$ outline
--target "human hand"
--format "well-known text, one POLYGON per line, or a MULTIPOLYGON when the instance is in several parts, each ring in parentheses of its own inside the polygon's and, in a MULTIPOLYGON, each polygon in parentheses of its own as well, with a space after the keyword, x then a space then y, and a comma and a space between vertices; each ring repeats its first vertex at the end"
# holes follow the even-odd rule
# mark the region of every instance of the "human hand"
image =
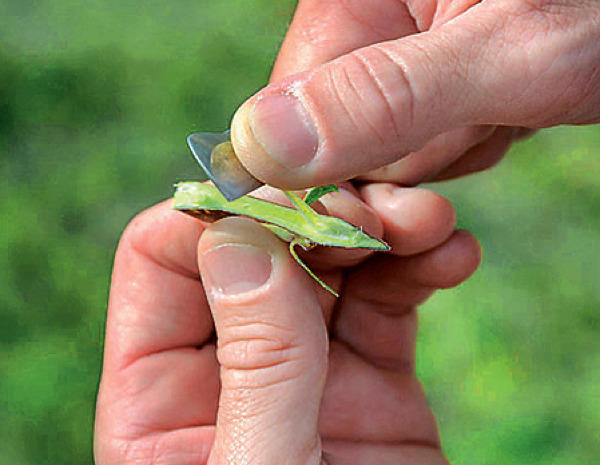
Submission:
POLYGON ((139 215, 127 228, 116 255, 108 313, 103 374, 98 397, 95 434, 96 465, 153 463, 167 465, 231 464, 319 464, 322 449, 328 464, 444 464, 435 423, 414 370, 417 321, 415 307, 437 289, 456 285, 473 272, 479 261, 479 248, 474 238, 464 231, 454 231, 455 212, 447 201, 432 192, 380 184, 362 188, 363 202, 350 190, 322 198, 327 212, 364 226, 370 233, 381 237, 385 225, 385 239, 394 247, 393 255, 319 248, 304 257, 325 281, 342 291, 338 301, 318 286, 290 257, 286 245, 257 223, 242 218, 228 218, 209 226, 173 210, 167 201, 139 215))
POLYGON ((413 185, 422 181, 449 178, 488 168, 501 159, 512 141, 530 133, 532 129, 562 124, 583 124, 600 122, 600 1, 522 0, 477 1, 473 0, 369 0, 304 0, 299 6, 279 56, 271 84, 241 106, 232 122, 232 141, 243 164, 260 180, 283 189, 325 184, 358 176, 363 179, 413 185))

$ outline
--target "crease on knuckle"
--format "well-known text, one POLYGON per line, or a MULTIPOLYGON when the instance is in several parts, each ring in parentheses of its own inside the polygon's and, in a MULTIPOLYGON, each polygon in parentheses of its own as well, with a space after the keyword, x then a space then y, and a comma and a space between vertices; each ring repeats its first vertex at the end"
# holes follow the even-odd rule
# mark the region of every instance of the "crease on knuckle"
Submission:
POLYGON ((383 79, 375 70, 382 67, 377 64, 372 63, 378 59, 373 55, 379 55, 379 59, 390 64, 392 68, 397 68, 402 76, 402 80, 407 87, 410 119, 411 125, 413 120, 414 96, 410 82, 406 79, 406 74, 402 68, 398 68, 398 64, 383 50, 375 46, 367 50, 357 51, 353 56, 359 65, 370 78, 378 95, 382 103, 384 110, 382 117, 389 122, 391 129, 396 140, 400 140, 401 136, 401 126, 395 114, 396 112, 393 101, 393 93, 394 89, 390 88, 390 84, 383 79))
MULTIPOLYGON (((394 125, 398 138, 406 134, 414 128, 418 123, 417 107, 418 97, 418 92, 411 69, 407 61, 407 57, 400 53, 394 53, 395 42, 394 43, 382 44, 371 47, 372 53, 376 54, 372 59, 384 60, 389 76, 387 79, 382 76, 377 80, 382 93, 386 98, 389 103, 390 113, 393 118, 394 125), (402 106, 402 113, 407 116, 400 117, 400 108, 398 108, 398 102, 394 103, 394 99, 400 98, 402 106)), ((424 55, 424 61, 429 59, 426 53, 420 49, 415 49, 420 54, 424 55)), ((419 63, 419 68, 423 65, 419 63)))
POLYGON ((354 127, 362 132, 366 126, 370 134, 380 145, 392 140, 397 141, 413 127, 414 115, 414 97, 413 86, 403 64, 394 60, 388 53, 376 45, 350 53, 339 60, 336 65, 328 67, 327 72, 329 82, 333 95, 354 127), (399 102, 404 110, 400 114, 399 102))
MULTIPOLYGON (((353 86, 349 85, 351 81, 346 68, 347 64, 343 62, 340 67, 332 66, 326 68, 326 78, 333 95, 333 97, 342 110, 348 121, 352 123, 354 129, 357 133, 362 130, 364 121, 359 116, 349 103, 345 90, 347 89, 352 91, 352 94, 356 99, 357 95, 353 86)), ((358 104, 356 108, 360 108, 358 104)))
POLYGON ((296 340, 295 336, 291 329, 276 325, 262 322, 253 322, 229 327, 227 332, 231 334, 224 338, 220 337, 218 341, 217 357, 222 370, 222 374, 228 378, 226 385, 238 389, 266 387, 288 381, 300 375, 304 369, 306 362, 311 357, 296 340))

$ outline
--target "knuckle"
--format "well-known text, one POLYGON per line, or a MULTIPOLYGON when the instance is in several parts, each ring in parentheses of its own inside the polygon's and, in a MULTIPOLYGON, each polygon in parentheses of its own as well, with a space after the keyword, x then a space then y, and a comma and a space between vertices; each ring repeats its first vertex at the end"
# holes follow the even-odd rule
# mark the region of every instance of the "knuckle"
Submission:
POLYGON ((396 144, 400 138, 400 133, 407 133, 412 125, 411 111, 413 98, 410 88, 402 79, 398 80, 398 73, 395 64, 391 65, 385 55, 373 48, 367 48, 347 55, 325 66, 322 74, 315 74, 309 85, 309 92, 315 96, 323 95, 327 98, 313 98, 323 114, 330 114, 333 110, 336 115, 336 126, 346 133, 360 134, 362 147, 382 147, 396 144))
POLYGON ((355 52, 352 56, 368 79, 372 90, 369 94, 371 102, 365 102, 368 108, 375 102, 379 119, 377 124, 386 129, 387 133, 399 140, 415 125, 415 90, 410 72, 402 56, 392 54, 383 46, 375 46, 355 52))
POLYGON ((446 87, 451 84, 440 79, 440 69, 444 69, 443 76, 450 76, 457 81, 463 80, 466 71, 459 68, 464 60, 454 54, 452 46, 447 46, 440 35, 425 42, 417 37, 411 37, 398 41, 388 42, 374 46, 359 52, 372 69, 381 71, 375 76, 381 95, 385 97, 395 128, 395 135, 401 144, 411 151, 420 150, 432 136, 431 129, 436 127, 435 134, 451 128, 449 127, 437 127, 435 122, 444 120, 439 114, 447 115, 457 97, 449 96, 446 87))
POLYGON ((152 237, 155 232, 155 222, 151 221, 152 211, 158 207, 154 206, 137 214, 130 221, 125 228, 121 236, 120 243, 120 249, 124 243, 130 245, 136 249, 138 245, 146 241, 147 239, 152 237))
POLYGON ((225 341, 219 340, 218 355, 219 363, 225 368, 247 370, 264 368, 286 363, 294 360, 297 356, 296 352, 297 348, 292 341, 271 334, 270 336, 248 335, 230 338, 225 341))
POLYGON ((292 329, 261 322, 241 325, 227 328, 226 336, 219 336, 217 354, 217 358, 222 370, 222 374, 226 379, 223 384, 229 389, 239 390, 265 387, 285 382, 300 376, 306 368, 311 358, 307 350, 297 341, 292 329))
POLYGON ((138 213, 134 218, 132 218, 129 222, 125 228, 121 236, 121 241, 129 242, 137 240, 143 233, 145 229, 145 223, 144 219, 145 217, 146 211, 138 213))
POLYGON ((295 324, 278 319, 277 315, 266 315, 262 309, 260 319, 255 316, 249 316, 247 312, 243 315, 220 322, 217 326, 217 359, 221 368, 222 392, 227 392, 230 397, 251 395, 252 391, 286 385, 298 379, 324 376, 327 352, 327 341, 326 332, 305 332, 295 324))

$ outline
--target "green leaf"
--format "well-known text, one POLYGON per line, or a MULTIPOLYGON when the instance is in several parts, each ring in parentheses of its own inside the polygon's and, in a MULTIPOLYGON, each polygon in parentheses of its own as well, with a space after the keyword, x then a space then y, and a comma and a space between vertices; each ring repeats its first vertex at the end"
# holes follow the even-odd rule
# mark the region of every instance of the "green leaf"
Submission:
POLYGON ((328 185, 315 187, 309 190, 303 200, 306 204, 310 205, 318 200, 325 195, 329 193, 335 192, 339 192, 338 188, 335 184, 328 185))

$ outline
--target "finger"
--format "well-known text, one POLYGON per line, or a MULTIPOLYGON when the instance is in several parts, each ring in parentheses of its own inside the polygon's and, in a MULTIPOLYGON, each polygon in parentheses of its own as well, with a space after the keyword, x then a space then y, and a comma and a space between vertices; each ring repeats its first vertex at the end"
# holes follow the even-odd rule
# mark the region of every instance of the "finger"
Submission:
POLYGON ((432 182, 451 179, 486 170, 500 162, 508 151, 513 141, 519 140, 530 136, 535 130, 519 127, 476 126, 452 131, 443 134, 435 138, 421 150, 410 154, 403 159, 359 177, 360 180, 383 181, 393 182, 403 185, 415 185, 425 182, 432 182))
POLYGON ((360 0, 339 1, 335 0, 310 0, 300 2, 279 53, 271 77, 272 82, 289 75, 310 69, 359 48, 380 42, 394 39, 418 32, 413 19, 404 3, 393 0, 371 0, 367 2, 360 0))
POLYGON ((475 237, 465 230, 456 230, 447 241, 437 247, 420 254, 404 257, 397 257, 390 254, 378 254, 356 268, 347 279, 352 295, 361 299, 402 308, 420 303, 406 298, 405 290, 422 288, 443 289, 455 287, 469 277, 477 268, 481 259, 481 252, 479 244, 475 237), (356 286, 360 281, 367 285, 356 286))
POLYGON ((103 370, 98 396, 95 423, 95 453, 99 463, 120 463, 124 460, 145 460, 152 454, 171 457, 180 464, 203 463, 207 456, 206 444, 210 444, 216 413, 218 384, 214 347, 207 343, 214 329, 196 263, 197 243, 203 228, 197 220, 173 210, 168 200, 140 214, 128 226, 119 244, 115 260, 108 311, 103 370), (164 440, 157 446, 156 430, 165 431, 164 440), (137 449, 124 451, 123 444, 135 444, 137 449))
POLYGON ((196 245, 203 229, 202 225, 196 220, 171 209, 171 201, 166 201, 137 216, 125 230, 116 254, 109 302, 105 348, 105 364, 119 368, 129 364, 141 357, 175 348, 195 347, 204 343, 211 336, 213 325, 195 260, 196 245))
POLYGON ((446 241, 453 232, 456 222, 456 215, 451 203, 441 196, 429 190, 418 188, 406 188, 398 187, 392 184, 374 183, 361 187, 359 191, 367 204, 376 211, 384 226, 384 238, 392 248, 392 253, 396 255, 409 255, 419 253, 432 248, 446 241))
POLYGON ((433 137, 454 128, 483 124, 541 127, 560 123, 591 121, 599 117, 600 91, 595 74, 600 49, 593 17, 598 17, 598 2, 587 2, 561 7, 559 27, 554 13, 538 9, 530 2, 483 2, 443 26, 425 32, 359 49, 308 72, 300 73, 268 86, 241 106, 232 123, 232 141, 242 163, 259 179, 277 187, 298 188, 348 179, 395 161, 405 154, 419 150, 433 137), (540 50, 540 54, 530 55, 532 49, 540 50))
POLYGON ((453 287, 464 281, 476 270, 481 258, 480 248, 475 238, 465 231, 456 231, 450 239, 435 249, 410 257, 395 257, 391 255, 377 255, 351 273, 347 278, 346 293, 334 327, 334 337, 344 342, 355 352, 377 366, 408 372, 414 371, 416 332, 416 315, 413 308, 421 303, 436 289, 453 287))
POLYGON ((471 126, 466 128, 455 129, 439 135, 426 144, 421 150, 414 152, 395 162, 358 177, 362 181, 392 182, 404 186, 415 186, 438 173, 458 159, 473 147, 488 139, 494 132, 496 126, 471 126))
POLYGON ((454 162, 441 171, 431 177, 429 181, 438 181, 452 179, 474 173, 486 170, 498 164, 504 157, 510 147, 515 135, 519 133, 518 128, 508 127, 498 127, 492 136, 481 143, 473 147, 454 162))
POLYGON ((242 463, 251 464, 296 464, 317 463, 321 452, 317 432, 317 419, 326 370, 327 336, 324 321, 312 283, 306 274, 290 257, 286 245, 258 224, 246 219, 228 218, 212 225, 202 236, 198 250, 200 267, 216 325, 221 383, 216 437, 208 464, 242 463))
POLYGON ((381 369, 363 358, 344 343, 332 340, 330 351, 330 367, 322 403, 319 427, 322 437, 332 440, 367 443, 371 442, 384 443, 416 443, 439 446, 435 420, 429 409, 421 386, 413 372, 409 371, 381 369))

